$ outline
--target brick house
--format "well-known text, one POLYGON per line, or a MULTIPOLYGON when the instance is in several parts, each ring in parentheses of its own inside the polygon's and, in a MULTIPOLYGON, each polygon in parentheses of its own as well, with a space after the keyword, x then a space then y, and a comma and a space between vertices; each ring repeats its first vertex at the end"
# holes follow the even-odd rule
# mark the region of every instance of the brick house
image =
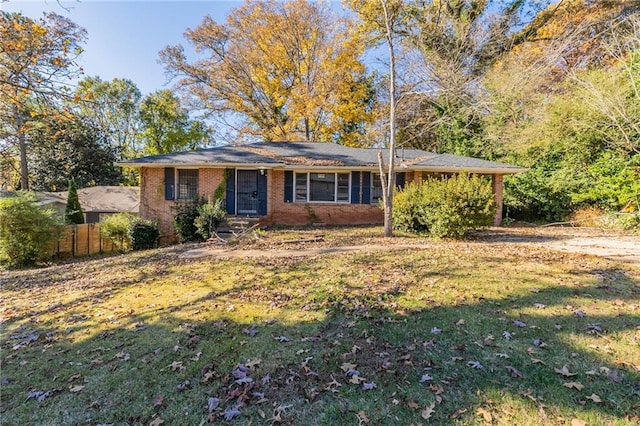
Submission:
MULTIPOLYGON (((151 156, 118 162, 118 166, 140 168, 140 216, 158 220, 165 240, 171 240, 174 233, 172 222, 172 208, 177 202, 190 200, 200 196, 211 198, 216 190, 224 190, 226 207, 229 215, 260 218, 266 224, 301 225, 316 222, 331 224, 378 224, 383 222, 383 213, 377 203, 382 194, 378 169, 378 148, 352 148, 336 144, 303 142, 263 142, 244 145, 230 145, 198 150, 151 156)), ((466 172, 491 176, 498 210, 494 221, 496 225, 501 222, 503 175, 526 171, 521 168, 511 165, 449 154, 439 154, 413 149, 399 149, 395 155, 397 185, 401 186, 410 181, 421 181, 430 175, 466 172)), ((384 162, 388 164, 388 151, 383 150, 384 162)))

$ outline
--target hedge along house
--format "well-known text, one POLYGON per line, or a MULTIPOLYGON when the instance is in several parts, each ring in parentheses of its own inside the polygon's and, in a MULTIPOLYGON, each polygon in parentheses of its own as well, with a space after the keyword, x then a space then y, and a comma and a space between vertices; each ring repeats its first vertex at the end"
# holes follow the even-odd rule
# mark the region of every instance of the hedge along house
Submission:
MULTIPOLYGON (((231 216, 255 217, 268 224, 299 225, 319 222, 327 224, 379 224, 383 222, 383 212, 378 204, 382 194, 376 148, 354 148, 328 143, 294 142, 263 142, 245 145, 230 145, 198 150, 151 156, 119 162, 118 166, 140 168, 140 215, 145 218, 158 220, 164 241, 173 240, 173 205, 200 197, 213 198, 215 193, 223 194, 227 212, 231 216)), ((495 200, 499 208, 493 221, 497 225, 501 223, 503 175, 522 172, 526 169, 506 164, 447 154, 439 154, 413 149, 399 149, 396 153, 396 183, 400 188, 410 181, 420 182, 430 175, 449 174, 464 172, 491 176, 495 200)), ((383 150, 385 165, 389 162, 388 150, 383 150)))

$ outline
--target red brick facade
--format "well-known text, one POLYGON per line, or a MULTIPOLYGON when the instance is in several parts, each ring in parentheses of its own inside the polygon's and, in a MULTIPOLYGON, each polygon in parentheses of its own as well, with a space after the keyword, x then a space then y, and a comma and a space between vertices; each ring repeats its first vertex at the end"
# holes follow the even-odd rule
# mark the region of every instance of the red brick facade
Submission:
MULTIPOLYGON (((263 219, 265 224, 302 225, 317 223, 344 225, 369 224, 383 224, 383 211, 376 205, 367 204, 333 203, 299 203, 285 202, 284 186, 285 181, 284 170, 267 170, 267 214, 263 219)), ((140 173, 140 215, 144 218, 157 220, 160 226, 161 238, 162 243, 175 241, 175 231, 173 225, 173 213, 172 209, 176 201, 165 199, 165 168, 150 168, 142 167, 140 173)), ((225 168, 200 168, 198 175, 198 193, 205 198, 211 197, 223 180, 225 168)), ((493 188, 498 208, 494 222, 499 225, 501 219, 502 211, 502 175, 494 175, 493 182, 493 188)), ((413 180, 422 181, 422 174, 410 172, 406 174, 406 183, 413 180)))

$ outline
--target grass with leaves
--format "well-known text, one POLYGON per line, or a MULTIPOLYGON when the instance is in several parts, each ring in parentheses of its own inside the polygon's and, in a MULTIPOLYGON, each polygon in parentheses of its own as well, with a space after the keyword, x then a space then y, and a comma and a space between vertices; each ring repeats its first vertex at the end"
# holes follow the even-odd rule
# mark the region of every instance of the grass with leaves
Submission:
POLYGON ((640 421, 640 269, 590 256, 558 253, 526 244, 495 242, 480 235, 470 242, 431 242, 405 236, 389 240, 381 239, 382 228, 268 231, 248 248, 263 250, 264 256, 247 258, 227 257, 180 258, 181 252, 199 246, 180 246, 54 265, 44 268, 2 272, 0 278, 2 302, 0 416, 2 425, 121 425, 280 424, 305 425, 516 424, 629 425, 640 421), (368 250, 295 258, 296 252, 315 245, 368 245, 368 250), (287 240, 304 239, 322 233, 325 242, 287 244, 287 240), (293 257, 269 257, 269 250, 292 249, 293 257), (408 243, 421 248, 406 249, 408 243))

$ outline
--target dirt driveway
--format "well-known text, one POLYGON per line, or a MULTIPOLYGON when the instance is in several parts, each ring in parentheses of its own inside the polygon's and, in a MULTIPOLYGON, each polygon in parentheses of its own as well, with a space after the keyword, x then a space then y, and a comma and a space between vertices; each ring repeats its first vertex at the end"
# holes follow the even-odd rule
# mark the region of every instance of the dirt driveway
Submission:
POLYGON ((594 255, 616 261, 628 263, 640 266, 640 235, 625 234, 618 231, 604 230, 588 228, 565 227, 561 228, 547 227, 533 227, 529 228, 495 228, 487 232, 486 236, 488 240, 497 242, 530 244, 548 249, 566 252, 587 254, 594 255))

